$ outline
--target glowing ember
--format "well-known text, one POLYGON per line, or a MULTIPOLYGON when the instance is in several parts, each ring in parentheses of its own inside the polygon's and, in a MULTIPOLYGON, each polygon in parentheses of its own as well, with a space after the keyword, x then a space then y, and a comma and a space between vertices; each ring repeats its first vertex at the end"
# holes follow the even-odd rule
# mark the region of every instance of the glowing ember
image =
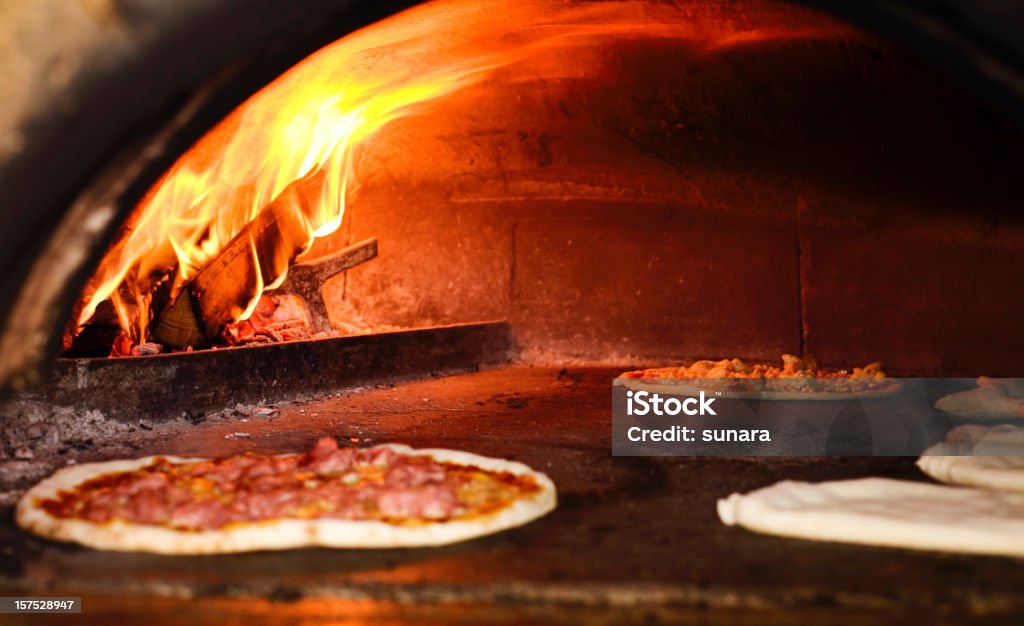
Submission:
MULTIPOLYGON (((346 202, 355 191, 354 149, 397 117, 422 113, 445 96, 479 81, 494 70, 561 49, 560 59, 571 59, 565 48, 600 45, 614 38, 684 38, 712 50, 775 38, 827 36, 834 24, 800 30, 701 18, 699 13, 666 3, 622 2, 570 3, 562 1, 439 0, 395 16, 322 48, 254 95, 184 154, 144 197, 105 256, 79 303, 76 324, 81 329, 102 302, 110 298, 131 345, 147 341, 154 320, 166 312, 197 310, 214 289, 227 304, 221 318, 198 319, 201 333, 210 340, 210 330, 251 316, 262 293, 282 283, 290 263, 311 246, 314 238, 329 234, 340 226, 346 202), (201 274, 213 264, 224 287, 211 287, 201 274), (243 260, 232 264, 221 261, 229 253, 243 260), (227 271, 244 266, 243 276, 227 271)), ((544 71, 572 73, 572 68, 551 68, 544 71)))

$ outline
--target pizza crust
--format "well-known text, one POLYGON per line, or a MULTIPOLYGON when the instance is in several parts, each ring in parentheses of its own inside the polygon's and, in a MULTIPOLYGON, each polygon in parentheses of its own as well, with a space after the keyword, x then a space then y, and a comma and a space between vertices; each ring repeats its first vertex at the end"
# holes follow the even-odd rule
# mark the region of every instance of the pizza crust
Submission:
POLYGON ((921 470, 936 480, 947 483, 1010 491, 1024 492, 1024 428, 1006 425, 991 427, 976 425, 962 425, 950 431, 946 437, 946 441, 926 449, 917 464, 921 470))
POLYGON ((1024 492, 1024 457, 1016 456, 922 456, 916 464, 925 473, 939 481, 952 484, 1007 491, 1024 492))
MULTIPOLYGON (((851 392, 813 391, 732 390, 721 390, 722 398, 744 399, 756 399, 778 401, 829 401, 880 398, 895 395, 903 390, 904 384, 897 380, 887 380, 884 385, 871 390, 851 392)), ((617 379, 622 381, 622 385, 632 390, 671 395, 694 395, 701 391, 701 387, 683 383, 660 383, 644 382, 644 379, 617 379)), ((742 381, 747 379, 734 379, 742 381)))
POLYGON ((930 484, 881 478, 858 479, 817 483, 786 481, 743 495, 735 493, 717 502, 718 515, 724 524, 741 526, 757 532, 804 539, 953 552, 1024 557, 1024 494, 930 484))
POLYGON ((1024 400, 1007 394, 1002 388, 981 386, 977 388, 944 396, 935 402, 935 408, 943 412, 958 418, 976 420, 993 420, 1016 419, 1024 418, 1024 400))
POLYGON ((188 463, 206 460, 168 456, 85 464, 62 469, 23 494, 16 509, 16 521, 23 528, 46 538, 79 543, 96 549, 194 555, 316 547, 349 548, 389 548, 445 545, 478 537, 525 524, 545 515, 555 508, 557 500, 554 484, 547 476, 521 463, 445 449, 415 449, 401 444, 382 444, 400 454, 428 455, 438 461, 531 477, 541 487, 539 491, 491 514, 470 519, 402 526, 379 521, 359 521, 327 519, 261 521, 248 524, 238 524, 215 530, 192 531, 119 521, 97 524, 83 520, 54 517, 36 504, 37 500, 47 500, 90 479, 104 474, 137 470, 160 458, 176 463, 188 463))

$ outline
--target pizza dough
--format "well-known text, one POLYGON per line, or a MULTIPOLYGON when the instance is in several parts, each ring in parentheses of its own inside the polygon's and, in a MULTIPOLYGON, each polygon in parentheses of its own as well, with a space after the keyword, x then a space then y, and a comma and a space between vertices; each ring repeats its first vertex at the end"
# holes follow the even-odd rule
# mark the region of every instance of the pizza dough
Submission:
POLYGON ((1024 492, 1024 428, 1006 425, 987 427, 979 425, 964 425, 951 430, 947 435, 946 441, 927 449, 917 463, 919 468, 934 479, 947 483, 1011 491, 1024 492))
POLYGON ((1020 379, 996 379, 981 377, 977 379, 979 387, 973 389, 944 396, 935 403, 935 408, 958 418, 974 420, 996 420, 1024 418, 1024 386, 1020 379))
POLYGON ((718 501, 718 515, 725 524, 742 526, 756 532, 804 539, 953 552, 1024 557, 1024 494, 880 478, 859 479, 817 483, 786 481, 743 495, 735 494, 718 501))
POLYGON ((916 463, 921 470, 938 481, 953 484, 1009 491, 1024 492, 1024 457, 1018 456, 922 456, 916 463))
POLYGON ((216 529, 186 530, 154 524, 132 523, 119 519, 97 524, 83 519, 54 516, 39 504, 92 479, 107 474, 133 471, 149 465, 159 458, 175 463, 191 463, 205 460, 165 456, 87 464, 63 469, 26 492, 17 505, 16 520, 21 527, 47 538, 75 542, 98 549, 152 552, 166 554, 209 554, 319 546, 341 548, 385 548, 442 545, 470 539, 525 524, 550 512, 556 505, 556 489, 548 477, 520 463, 445 449, 413 449, 405 445, 387 444, 382 446, 401 454, 428 456, 439 462, 478 468, 492 472, 504 472, 532 479, 539 488, 534 494, 514 500, 496 511, 467 518, 435 521, 419 521, 404 524, 373 520, 351 520, 324 518, 302 519, 276 519, 231 524, 216 529))
POLYGON ((974 455, 979 456, 1024 455, 1024 427, 1009 425, 988 426, 979 424, 964 424, 951 429, 947 434, 944 442, 935 445, 924 451, 922 456, 935 455, 974 455))

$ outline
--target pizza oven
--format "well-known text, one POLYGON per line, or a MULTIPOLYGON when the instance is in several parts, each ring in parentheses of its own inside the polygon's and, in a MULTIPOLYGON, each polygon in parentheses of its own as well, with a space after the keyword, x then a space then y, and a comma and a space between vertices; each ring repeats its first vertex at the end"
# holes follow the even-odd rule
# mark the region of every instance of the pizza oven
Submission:
POLYGON ((1012 618, 1024 607, 1019 562, 804 542, 745 534, 717 523, 715 499, 789 477, 810 480, 870 475, 922 477, 908 458, 611 457, 609 384, 623 370, 713 357, 776 362, 781 354, 812 355, 824 366, 853 367, 880 360, 890 375, 914 377, 1020 376, 1024 333, 1018 319, 1024 288, 1024 222, 1020 218, 1024 92, 1023 14, 1009 3, 832 2, 581 0, 382 2, 209 0, 187 3, 45 1, 0 9, 8 49, 0 67, 14 87, 0 114, 0 263, 1 493, 4 595, 84 596, 86 622, 179 615, 197 623, 279 623, 300 619, 562 623, 782 619, 1012 618), (97 552, 35 539, 15 528, 8 508, 28 485, 66 463, 157 454, 200 456, 300 450, 326 433, 356 445, 390 442, 455 448, 526 462, 553 477, 561 498, 555 514, 521 529, 444 548, 352 551, 309 550, 210 557, 165 557, 97 552))

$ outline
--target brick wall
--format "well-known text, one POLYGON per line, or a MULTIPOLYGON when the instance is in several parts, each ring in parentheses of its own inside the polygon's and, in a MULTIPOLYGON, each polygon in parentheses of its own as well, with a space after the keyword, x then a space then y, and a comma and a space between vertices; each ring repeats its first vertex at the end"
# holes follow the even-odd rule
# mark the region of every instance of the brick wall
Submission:
POLYGON ((880 358, 892 372, 919 375, 1024 374, 1024 331, 1017 321, 1024 288, 1024 224, 1016 179, 1024 168, 1019 132, 944 79, 872 41, 859 38, 832 42, 765 43, 711 53, 683 45, 628 44, 600 52, 577 77, 549 81, 518 67, 422 116, 400 119, 385 130, 359 157, 360 191, 353 197, 344 226, 321 250, 369 236, 380 237, 380 257, 331 286, 335 297, 344 297, 368 318, 409 326, 500 318, 510 319, 524 358, 536 361, 607 361, 634 363, 731 356, 774 360, 781 352, 810 353, 829 365, 860 365, 880 358))

